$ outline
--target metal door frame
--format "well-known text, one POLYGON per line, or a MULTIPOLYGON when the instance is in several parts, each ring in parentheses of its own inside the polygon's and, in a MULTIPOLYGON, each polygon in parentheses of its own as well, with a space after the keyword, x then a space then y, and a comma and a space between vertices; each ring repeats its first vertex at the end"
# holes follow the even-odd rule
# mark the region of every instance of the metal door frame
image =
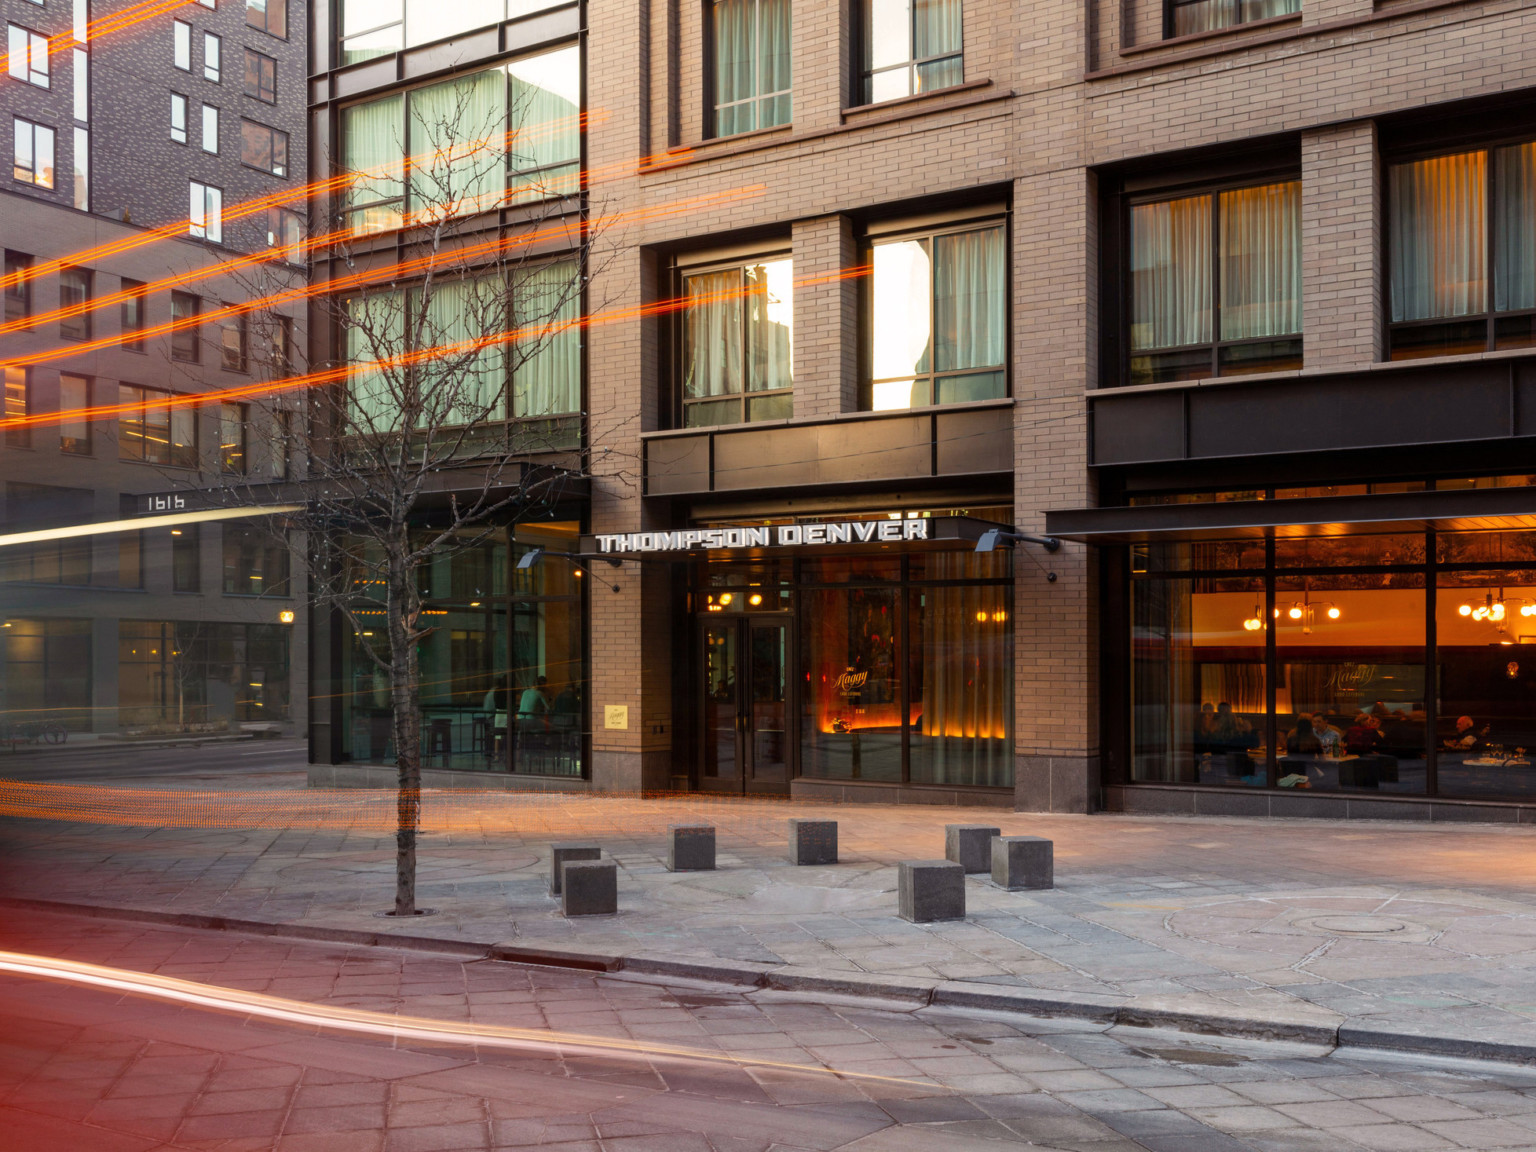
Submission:
POLYGON ((692 639, 694 729, 696 790, 742 795, 747 793, 789 795, 789 781, 795 777, 798 746, 798 695, 796 635, 793 613, 767 613, 724 616, 696 616, 692 639), (751 706, 748 697, 752 673, 750 658, 752 630, 772 627, 784 630, 784 676, 785 680, 784 751, 785 777, 783 781, 757 781, 752 778, 751 735, 751 706), (706 709, 704 663, 706 635, 709 628, 732 627, 736 634, 735 669, 736 705, 736 772, 733 778, 709 777, 703 773, 707 746, 703 728, 706 709))

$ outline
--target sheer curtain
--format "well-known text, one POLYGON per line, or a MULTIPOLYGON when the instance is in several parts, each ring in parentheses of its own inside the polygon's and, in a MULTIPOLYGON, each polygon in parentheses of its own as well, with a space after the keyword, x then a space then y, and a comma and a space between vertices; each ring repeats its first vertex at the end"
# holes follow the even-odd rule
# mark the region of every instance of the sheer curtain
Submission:
POLYGON ((743 270, 746 290, 745 310, 746 334, 750 376, 747 383, 748 390, 761 391, 792 388, 793 322, 792 262, 787 259, 748 267, 743 270))
POLYGON ((498 207, 505 183, 505 83, 500 69, 494 69, 414 91, 410 98, 410 152, 416 159, 410 179, 412 213, 474 212, 498 207))
POLYGON ((524 417, 567 414, 579 411, 581 354, 580 330, 568 324, 580 314, 580 298, 575 283, 576 265, 566 260, 538 267, 525 274, 515 294, 514 323, 519 330, 537 325, 545 331, 532 352, 513 372, 513 416, 524 417), (551 329, 547 325, 568 325, 551 329))
POLYGON ((1301 304, 1300 182, 1287 182, 1221 193, 1220 208, 1220 270, 1221 338, 1229 340, 1300 333, 1302 325, 1301 304))
POLYGON ((514 200, 536 199, 575 192, 579 186, 579 165, 581 153, 580 48, 572 47, 515 61, 507 69, 510 80, 511 163, 514 174, 514 200))
POLYGON ((759 10, 758 84, 756 93, 761 96, 758 127, 767 127, 789 123, 791 118, 790 91, 792 84, 792 33, 791 0, 758 0, 759 10))
POLYGON ((402 170, 404 143, 402 136, 402 96, 397 95, 344 109, 342 114, 343 164, 347 171, 355 174, 346 198, 347 207, 351 207, 399 198, 403 193, 402 170))
POLYGON ((1204 195, 1134 206, 1131 213, 1131 231, 1133 295, 1131 343, 1134 351, 1167 348, 1210 342, 1212 336, 1211 313, 1211 198, 1204 195))
POLYGON ((742 322, 741 273, 738 268, 686 277, 685 298, 689 301, 684 315, 685 361, 688 365, 683 394, 689 399, 739 393, 743 391, 742 370, 742 322))
POLYGON ((1181 4, 1175 7, 1173 35, 1179 36, 1220 29, 1243 23, 1266 19, 1300 11, 1302 0, 1198 0, 1194 3, 1181 4))
MULTIPOLYGON (((504 418, 503 377, 504 353, 500 345, 491 348, 461 351, 425 361, 416 369, 422 394, 423 424, 459 425, 498 420, 504 418)), ((471 341, 486 331, 497 331, 502 327, 499 314, 505 302, 497 281, 487 278, 434 281, 430 293, 414 292, 414 308, 426 307, 419 328, 419 339, 426 348, 471 341)))
POLYGON ((755 104, 748 99, 756 94, 754 87, 754 36, 756 17, 756 0, 718 0, 713 9, 715 72, 715 96, 717 108, 716 134, 723 136, 755 129, 755 104))
POLYGON ((994 228, 941 236, 934 239, 934 307, 935 371, 945 371, 1003 365, 1006 358, 1006 282, 1003 228, 994 228))
POLYGON ((962 0, 914 0, 912 59, 919 61, 934 57, 951 58, 918 65, 915 92, 925 92, 963 82, 962 0))
MULTIPOLYGON (((405 351, 404 298, 400 292, 386 292, 351 298, 347 303, 346 349, 349 364, 364 364, 399 355, 405 351)), ((392 430, 398 426, 403 368, 353 368, 349 379, 350 417, 359 433, 366 434, 392 430)))
POLYGON ((1390 219, 1391 311, 1393 322, 1481 313, 1486 307, 1485 239, 1486 153, 1478 151, 1393 166, 1390 171, 1390 219))
POLYGON ((1536 308, 1536 144, 1524 144, 1496 150, 1495 218, 1495 309, 1501 311, 1536 308))

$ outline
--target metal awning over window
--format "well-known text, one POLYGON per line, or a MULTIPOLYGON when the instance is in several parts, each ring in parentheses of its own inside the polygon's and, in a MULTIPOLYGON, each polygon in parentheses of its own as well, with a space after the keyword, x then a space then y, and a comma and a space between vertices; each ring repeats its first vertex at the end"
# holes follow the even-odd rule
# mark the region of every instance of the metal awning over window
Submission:
POLYGON ((1182 540, 1322 536, 1409 532, 1435 528, 1448 531, 1484 531, 1536 529, 1536 487, 1499 488, 1401 492, 1282 500, 1263 500, 1075 509, 1046 512, 1046 535, 1094 544, 1124 544, 1182 540))

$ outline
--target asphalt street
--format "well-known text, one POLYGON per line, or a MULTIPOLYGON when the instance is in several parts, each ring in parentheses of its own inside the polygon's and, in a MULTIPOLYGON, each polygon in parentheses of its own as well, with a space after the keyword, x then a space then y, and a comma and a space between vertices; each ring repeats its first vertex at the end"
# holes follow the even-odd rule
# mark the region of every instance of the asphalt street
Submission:
POLYGON ((82 780, 145 781, 161 778, 181 786, 201 784, 220 787, 303 787, 307 760, 307 743, 301 739, 247 739, 161 744, 112 741, 72 736, 63 746, 21 745, 13 749, 0 745, 0 778, 34 781, 78 781, 82 780))
POLYGON ((1347 1152, 1357 1149, 1536 1148, 1536 1070, 1315 1049, 1071 1023, 673 984, 381 948, 349 948, 36 914, 0 929, 0 949, 103 964, 124 974, 148 973, 271 997, 271 1004, 344 1007, 371 1019, 424 1017, 450 1024, 450 1036, 414 1042, 171 1002, 138 993, 0 974, 0 1125, 6 1147, 39 1152, 138 1152, 204 1149, 292 1152, 419 1152, 537 1147, 555 1152, 995 1152, 1014 1147, 1106 1152, 1347 1152), (539 1041, 513 1049, 492 1047, 487 1032, 530 1029, 539 1041), (580 1046, 584 1036, 618 1048, 594 1054, 580 1046))

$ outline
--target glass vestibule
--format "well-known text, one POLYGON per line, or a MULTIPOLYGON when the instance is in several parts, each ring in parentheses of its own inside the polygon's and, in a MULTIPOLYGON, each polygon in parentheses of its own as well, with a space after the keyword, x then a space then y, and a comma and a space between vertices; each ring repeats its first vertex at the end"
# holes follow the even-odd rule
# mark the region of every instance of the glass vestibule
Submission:
POLYGON ((1272 542, 1241 541, 1155 546, 1134 552, 1130 657, 1131 781, 1513 799, 1536 795, 1536 774, 1526 750, 1536 748, 1536 661, 1520 658, 1536 641, 1536 533, 1502 532, 1346 536, 1272 542))
POLYGON ((706 563, 696 567, 694 607, 700 630, 700 784, 731 779, 733 771, 767 784, 794 775, 824 779, 943 785, 1011 787, 1013 783, 1012 578, 1008 552, 937 551, 905 555, 823 556, 761 564, 706 563), (776 669, 788 666, 784 699, 776 695, 776 669))

